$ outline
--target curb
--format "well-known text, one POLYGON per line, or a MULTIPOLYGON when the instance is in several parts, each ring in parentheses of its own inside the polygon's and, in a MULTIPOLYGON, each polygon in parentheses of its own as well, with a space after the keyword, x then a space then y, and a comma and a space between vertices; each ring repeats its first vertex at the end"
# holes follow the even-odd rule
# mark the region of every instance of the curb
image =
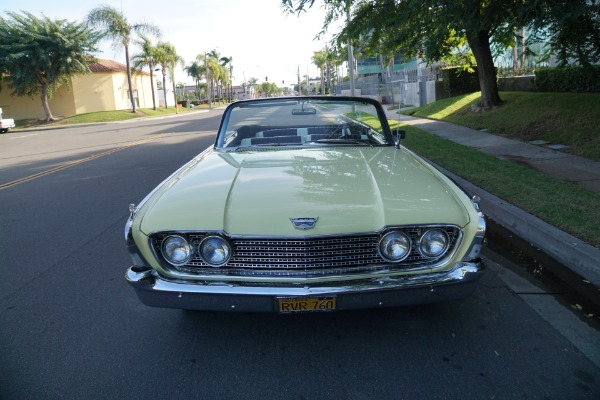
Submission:
MULTIPOLYGON (((592 289, 592 297, 600 299, 600 272, 598 268, 600 261, 600 250, 528 213, 521 209, 482 189, 462 178, 428 160, 433 165, 455 182, 470 195, 476 195, 481 198, 480 205, 484 215, 498 222, 515 235, 526 240, 530 245, 559 263, 561 267, 570 270, 573 274, 562 274, 561 278, 566 280, 571 286, 578 289, 584 286, 588 295, 592 289)), ((591 299, 599 304, 597 299, 591 299)))
MULTIPOLYGON (((184 114, 183 113, 177 114, 172 114, 161 116, 150 116, 128 119, 127 120, 113 121, 95 122, 76 124, 71 124, 56 126, 31 127, 15 130, 11 129, 12 133, 30 132, 52 130, 86 127, 89 126, 96 126, 116 124, 120 124, 143 121, 152 120, 159 120, 169 118, 178 117, 184 115, 189 115, 189 111, 184 114)), ((193 113, 206 113, 212 110, 201 110, 193 111, 193 113)), ((217 108, 213 108, 213 110, 217 108)))

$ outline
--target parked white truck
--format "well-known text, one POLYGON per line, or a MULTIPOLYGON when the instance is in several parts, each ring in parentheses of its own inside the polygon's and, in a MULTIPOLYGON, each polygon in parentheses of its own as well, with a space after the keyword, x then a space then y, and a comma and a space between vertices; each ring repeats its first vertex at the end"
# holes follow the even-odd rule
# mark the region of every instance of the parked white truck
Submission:
POLYGON ((2 116, 2 108, 0 108, 0 133, 5 133, 9 131, 9 129, 14 128, 15 126, 14 120, 12 118, 8 118, 4 119, 2 116))

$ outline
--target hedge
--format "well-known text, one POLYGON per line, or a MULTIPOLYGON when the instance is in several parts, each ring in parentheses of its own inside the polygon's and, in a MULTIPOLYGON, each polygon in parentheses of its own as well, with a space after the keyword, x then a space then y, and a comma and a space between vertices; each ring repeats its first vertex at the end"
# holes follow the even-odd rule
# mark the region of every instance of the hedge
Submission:
POLYGON ((544 68, 536 69, 535 74, 535 82, 538 91, 543 92, 600 92, 600 66, 590 66, 586 67, 578 66, 565 66, 567 67, 544 68))
POLYGON ((448 94, 449 97, 476 92, 480 90, 479 81, 477 71, 477 67, 474 67, 474 71, 470 72, 460 67, 449 67, 445 68, 442 68, 440 72, 444 87, 444 89, 448 94))

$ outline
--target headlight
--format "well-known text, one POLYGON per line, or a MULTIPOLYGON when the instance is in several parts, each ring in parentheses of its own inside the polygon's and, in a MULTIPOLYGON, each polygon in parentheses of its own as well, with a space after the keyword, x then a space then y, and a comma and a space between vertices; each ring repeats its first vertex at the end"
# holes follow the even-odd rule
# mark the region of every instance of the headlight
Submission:
POLYGON ((161 248, 163 256, 167 262, 175 266, 180 266, 186 264, 190 260, 191 254, 191 248, 189 244, 185 238, 181 236, 175 235, 170 235, 163 240, 161 248))
POLYGON ((379 243, 379 250, 382 257, 388 261, 393 262, 399 262, 406 258, 410 252, 411 248, 411 242, 408 236, 401 232, 394 231, 388 233, 383 236, 379 243))
POLYGON ((208 264, 212 266, 219 266, 228 262, 231 255, 231 247, 225 239, 219 236, 209 236, 204 238, 200 244, 200 254, 203 260, 208 264))
POLYGON ((435 258, 440 256, 447 250, 449 242, 447 234, 443 230, 439 229, 430 229, 424 233, 421 237, 419 241, 418 248, 420 253, 423 257, 430 258, 435 258))

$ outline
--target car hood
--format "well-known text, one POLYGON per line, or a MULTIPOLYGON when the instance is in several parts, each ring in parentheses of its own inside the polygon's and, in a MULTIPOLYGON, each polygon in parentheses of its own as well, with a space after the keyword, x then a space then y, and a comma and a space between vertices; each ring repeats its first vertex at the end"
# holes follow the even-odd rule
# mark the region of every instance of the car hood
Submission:
POLYGON ((442 177, 407 150, 393 148, 333 147, 327 148, 223 152, 212 150, 203 153, 166 181, 147 202, 142 213, 141 229, 147 234, 167 230, 198 230, 223 231, 231 235, 304 236, 378 231, 386 226, 420 224, 452 224, 464 227, 468 222, 468 214, 458 197, 442 177), (316 225, 311 230, 299 230, 292 225, 291 218, 318 218, 316 225))

